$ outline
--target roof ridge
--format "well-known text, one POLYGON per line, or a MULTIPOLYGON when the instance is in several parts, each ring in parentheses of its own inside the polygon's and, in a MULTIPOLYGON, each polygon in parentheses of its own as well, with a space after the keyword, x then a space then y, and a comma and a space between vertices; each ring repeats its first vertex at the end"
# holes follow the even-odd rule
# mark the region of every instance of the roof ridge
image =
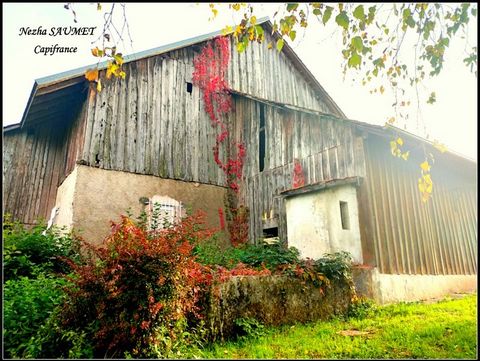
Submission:
MULTIPOLYGON (((224 35, 224 29, 214 31, 179 41, 166 44, 156 47, 126 55, 124 57, 124 63, 135 61, 148 57, 159 55, 170 51, 189 46, 212 39, 220 35, 224 35)), ((81 76, 88 68, 96 67, 100 70, 106 68, 108 61, 104 61, 84 66, 58 73, 36 79, 34 80, 39 86, 43 87, 48 85, 52 82, 58 82, 81 76)), ((262 24, 270 21, 269 17, 267 16, 257 20, 256 24, 262 24)))

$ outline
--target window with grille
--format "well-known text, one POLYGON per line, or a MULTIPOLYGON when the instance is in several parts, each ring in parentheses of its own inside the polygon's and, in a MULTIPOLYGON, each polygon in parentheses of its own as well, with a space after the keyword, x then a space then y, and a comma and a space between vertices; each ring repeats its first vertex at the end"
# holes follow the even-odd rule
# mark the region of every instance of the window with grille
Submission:
POLYGON ((184 212, 184 208, 181 202, 167 196, 160 196, 156 195, 149 199, 149 203, 147 207, 147 213, 149 228, 152 230, 158 230, 167 228, 171 227, 180 222, 181 218, 185 215, 184 212))

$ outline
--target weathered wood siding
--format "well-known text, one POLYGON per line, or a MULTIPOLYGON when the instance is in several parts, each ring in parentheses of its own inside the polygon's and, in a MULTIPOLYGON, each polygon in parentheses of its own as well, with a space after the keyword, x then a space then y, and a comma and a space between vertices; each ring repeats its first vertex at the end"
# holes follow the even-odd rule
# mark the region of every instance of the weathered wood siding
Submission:
POLYGON ((415 144, 405 143, 404 149, 412 149, 410 158, 407 162, 391 156, 388 139, 369 135, 366 145, 367 178, 359 191, 363 198, 359 208, 363 230, 362 239, 370 264, 378 267, 381 273, 394 274, 475 274, 477 270, 477 200, 475 170, 467 162, 434 152, 436 159, 431 171, 434 186, 432 198, 425 204, 421 201, 417 183, 420 176, 420 164, 424 159, 423 152, 413 148, 415 144))
POLYGON ((243 53, 238 53, 236 49, 233 41, 231 41, 231 62, 229 67, 228 78, 231 89, 263 99, 281 103, 288 104, 333 114, 333 110, 327 106, 326 102, 314 88, 308 84, 304 75, 302 75, 294 64, 287 56, 284 51, 280 52, 274 49, 268 49, 267 44, 272 41, 272 37, 266 30, 265 35, 265 40, 260 44, 256 42, 252 42, 243 53))
POLYGON ((82 158, 90 165, 104 168, 157 176, 165 178, 219 185, 224 185, 224 176, 214 161, 212 149, 217 131, 211 127, 209 118, 204 110, 199 89, 194 86, 191 93, 187 92, 187 82, 191 81, 194 52, 190 47, 158 56, 143 59, 126 64, 126 80, 112 80, 106 83, 102 93, 91 93, 87 113, 87 124, 82 158))
POLYGON ((82 112, 77 109, 73 109, 72 118, 61 121, 42 122, 26 129, 9 131, 3 134, 4 138, 3 151, 4 158, 3 169, 3 212, 12 214, 13 218, 27 224, 32 224, 39 218, 49 219, 51 209, 55 204, 57 188, 74 167, 82 146, 83 122, 82 112))
POLYGON ((236 124, 236 138, 245 142, 247 153, 244 169, 244 182, 242 190, 242 201, 250 208, 250 240, 257 240, 262 236, 263 228, 270 228, 270 225, 279 227, 279 237, 286 240, 286 220, 284 200, 280 193, 293 188, 293 173, 295 158, 299 161, 302 167, 306 185, 336 179, 358 176, 365 176, 365 168, 362 138, 356 135, 351 123, 327 116, 320 116, 292 110, 281 109, 275 106, 260 103, 246 98, 238 97, 235 102, 236 108, 234 124, 236 124), (264 171, 259 171, 259 129, 260 107, 264 107, 266 131, 266 161, 264 171), (267 219, 263 220, 265 213, 267 219))
MULTIPOLYGON (((187 82, 191 82, 193 70, 193 60, 205 43, 203 43, 125 64, 127 76, 125 80, 113 79, 105 83, 102 92, 90 94, 87 113, 87 126, 82 157, 89 165, 174 179, 220 185, 225 185, 225 177, 214 161, 212 149, 218 130, 211 127, 210 119, 204 110, 202 96, 198 88, 194 86, 190 94, 187 90, 187 82)), ((233 90, 248 93, 254 96, 324 111, 328 111, 327 106, 317 96, 314 90, 283 53, 267 50, 265 45, 254 44, 244 53, 239 54, 232 43, 232 55, 228 73, 228 80, 233 90)))

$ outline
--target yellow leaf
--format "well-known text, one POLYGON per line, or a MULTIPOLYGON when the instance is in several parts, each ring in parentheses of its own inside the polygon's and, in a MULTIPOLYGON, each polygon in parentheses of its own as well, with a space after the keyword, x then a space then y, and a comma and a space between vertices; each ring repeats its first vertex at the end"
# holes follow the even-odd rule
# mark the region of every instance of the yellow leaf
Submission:
POLYGON ((409 155, 409 151, 406 152, 402 154, 402 158, 405 160, 408 160, 409 155))
POLYGON ((393 124, 395 122, 395 118, 393 117, 392 117, 388 119, 388 123, 391 124, 393 124))
POLYGON ((427 174, 422 176, 424 181, 426 185, 430 185, 432 184, 432 180, 431 179, 430 174, 427 174))
POLYGON ((100 3, 97 3, 97 10, 100 11, 101 11, 102 7, 100 3))
POLYGON ((434 147, 442 153, 446 152, 448 150, 446 146, 436 141, 435 140, 433 144, 434 146, 434 147))
POLYGON ((96 81, 98 79, 98 75, 99 75, 98 69, 88 69, 85 73, 85 78, 89 81, 96 81))
POLYGON ((379 89, 381 94, 383 94, 385 90, 386 89, 382 86, 384 85, 380 86, 380 88, 379 89))
POLYGON ((268 50, 269 49, 272 49, 273 47, 272 41, 271 43, 270 41, 267 45, 268 50))
POLYGON ((119 76, 123 78, 121 79, 125 79, 126 75, 125 71, 120 71, 119 76))
POLYGON ((118 53, 114 55, 114 58, 117 64, 120 66, 124 63, 124 60, 121 53, 118 53))
POLYGON ((119 66, 117 64, 108 62, 107 65, 107 70, 106 75, 107 79, 110 79, 112 74, 116 76, 117 76, 117 71, 119 70, 119 66))
POLYGON ((418 187, 421 193, 423 194, 425 192, 426 188, 425 182, 424 182, 422 178, 421 177, 418 181, 418 187))
POLYGON ((433 189, 433 184, 429 184, 428 186, 427 184, 426 191, 426 192, 431 194, 433 189))
POLYGON ((396 148, 397 150, 397 145, 395 141, 391 141, 390 143, 392 156, 393 154, 395 157, 396 148))
POLYGON ((240 3, 234 3, 234 4, 230 6, 236 11, 238 11, 240 8, 240 3))
POLYGON ((399 145, 403 145, 403 139, 399 137, 398 139, 397 137, 397 142, 399 145))
POLYGON ((97 91, 100 92, 101 92, 102 88, 101 81, 100 78, 97 83, 97 91))
POLYGON ((424 161, 424 162, 420 164, 421 169, 424 171, 428 172, 430 170, 430 166, 428 162, 429 161, 424 161))
POLYGON ((256 24, 256 16, 251 16, 250 21, 251 24, 254 25, 256 24))
POLYGON ((227 25, 222 31, 223 35, 227 35, 233 32, 233 28, 232 27, 227 25))

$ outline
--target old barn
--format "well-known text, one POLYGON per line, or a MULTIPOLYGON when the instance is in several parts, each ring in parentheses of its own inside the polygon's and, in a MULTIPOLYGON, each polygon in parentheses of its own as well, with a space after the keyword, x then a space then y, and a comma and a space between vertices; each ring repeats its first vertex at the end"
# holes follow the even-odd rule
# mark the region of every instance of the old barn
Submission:
MULTIPOLYGON (((475 289, 477 268, 477 164, 451 151, 439 153, 430 142, 393 127, 382 127, 348 119, 288 45, 280 52, 266 49, 273 25, 267 20, 262 20, 266 38, 262 44, 254 43, 242 53, 237 53, 233 40, 229 44, 230 59, 225 77, 229 87, 233 110, 224 116, 230 140, 244 144, 246 153, 239 186, 239 203, 249 209, 248 228, 250 243, 264 237, 275 237, 300 250, 304 257, 319 257, 326 252, 349 250, 357 264, 358 285, 363 292, 383 302, 431 297, 448 292, 475 289), (429 202, 422 202, 417 183, 426 152, 435 153, 435 164, 431 171, 435 192, 429 202), (404 141, 403 148, 411 150, 409 161, 390 155, 390 140, 400 136, 404 141)), ((185 209, 205 209, 210 226, 220 227, 227 187, 225 174, 219 167, 212 152, 218 133, 204 108, 201 90, 193 83, 194 61, 206 44, 221 36, 221 31, 127 56, 124 66, 126 79, 110 79, 98 94, 83 76, 87 67, 36 80, 21 123, 4 127, 3 136, 3 211, 26 224, 33 224, 40 216, 48 220, 53 213, 55 223, 80 230, 86 239, 97 243, 109 232, 109 222, 130 209, 135 215, 153 199, 158 199, 166 212, 173 215, 185 209)), ((223 157, 229 150, 221 147, 223 157)))

